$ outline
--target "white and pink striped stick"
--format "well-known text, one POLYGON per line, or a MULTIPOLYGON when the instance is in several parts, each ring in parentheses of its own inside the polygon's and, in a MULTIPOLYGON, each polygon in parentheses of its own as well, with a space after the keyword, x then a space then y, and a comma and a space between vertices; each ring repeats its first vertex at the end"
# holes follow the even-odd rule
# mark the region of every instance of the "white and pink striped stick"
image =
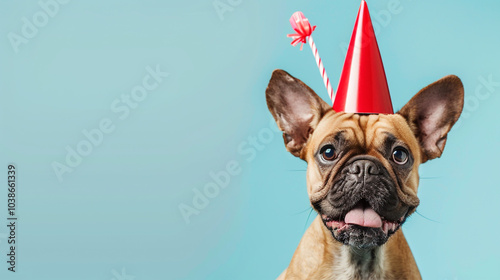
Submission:
POLYGON ((309 39, 309 44, 310 46, 316 61, 316 63, 318 67, 328 93, 332 101, 334 101, 334 92, 331 85, 330 81, 328 77, 322 61, 320 57, 317 49, 312 36, 310 34, 309 39))
POLYGON ((294 34, 290 34, 286 35, 294 39, 291 44, 295 46, 299 43, 301 43, 301 49, 302 51, 303 44, 307 42, 307 38, 309 38, 309 44, 314 56, 321 75, 328 93, 333 103, 335 95, 323 64, 311 34, 315 30, 316 26, 311 27, 309 22, 302 12, 299 11, 294 13, 290 19, 291 24, 293 29, 298 33, 294 34))

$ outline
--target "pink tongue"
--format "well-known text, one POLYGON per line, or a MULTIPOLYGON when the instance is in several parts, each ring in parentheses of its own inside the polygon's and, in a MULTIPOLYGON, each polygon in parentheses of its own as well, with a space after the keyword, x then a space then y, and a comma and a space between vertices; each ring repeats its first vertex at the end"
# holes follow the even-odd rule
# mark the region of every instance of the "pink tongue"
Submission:
POLYGON ((352 224, 361 226, 366 227, 377 228, 382 227, 382 222, 381 218, 373 209, 369 208, 358 207, 348 212, 345 218, 345 224, 352 224))

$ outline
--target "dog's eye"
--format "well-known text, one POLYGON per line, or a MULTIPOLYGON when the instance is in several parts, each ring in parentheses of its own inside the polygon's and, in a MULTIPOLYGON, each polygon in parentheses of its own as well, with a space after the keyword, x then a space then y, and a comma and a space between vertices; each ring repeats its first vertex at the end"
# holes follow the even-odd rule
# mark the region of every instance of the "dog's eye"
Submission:
POLYGON ((405 149, 401 147, 396 147, 398 148, 395 148, 392 155, 393 161, 400 165, 404 164, 408 161, 409 155, 406 149, 405 149))
POLYGON ((332 146, 334 145, 327 145, 323 147, 320 152, 323 158, 324 159, 328 161, 332 161, 337 158, 337 154, 335 148, 332 146))

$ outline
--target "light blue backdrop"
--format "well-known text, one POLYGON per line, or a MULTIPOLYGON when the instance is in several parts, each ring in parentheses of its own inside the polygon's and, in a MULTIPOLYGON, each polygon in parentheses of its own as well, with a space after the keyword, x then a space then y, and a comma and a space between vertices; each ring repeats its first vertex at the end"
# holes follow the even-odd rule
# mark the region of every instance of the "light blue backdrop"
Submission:
MULTIPOLYGON (((288 18, 299 9, 318 27, 313 35, 334 85, 343 65, 344 47, 349 41, 360 1, 247 1, 243 0, 143 1, 1 1, 0 6, 0 158, 6 182, 7 164, 14 163, 18 169, 17 273, 7 272, 7 187, 0 188, 0 279, 118 279, 273 279, 286 267, 304 231, 316 214, 310 212, 305 185, 305 164, 286 152, 265 105, 264 91, 273 69, 281 67, 303 80, 327 100, 327 95, 307 45, 302 52, 290 46, 288 18), (180 208, 193 214, 185 219, 180 208), (198 193, 205 191, 210 197, 202 199, 198 193)), ((453 1, 369 0, 395 109, 401 108, 419 89, 449 73, 459 75, 465 84, 466 105, 459 125, 452 130, 443 158, 421 166, 420 207, 403 227, 424 279, 496 279, 500 262, 498 184, 500 81, 499 1, 453 1)))

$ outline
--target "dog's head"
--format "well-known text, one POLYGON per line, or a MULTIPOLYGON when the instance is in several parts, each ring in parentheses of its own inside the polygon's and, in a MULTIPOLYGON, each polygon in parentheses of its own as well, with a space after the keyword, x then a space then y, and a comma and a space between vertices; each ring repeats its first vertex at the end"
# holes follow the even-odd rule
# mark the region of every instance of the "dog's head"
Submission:
POLYGON ((421 163, 441 156, 447 139, 447 134, 462 112, 464 91, 460 79, 455 76, 447 76, 422 89, 398 112, 392 115, 378 114, 359 114, 335 112, 305 84, 282 70, 274 70, 266 92, 266 96, 268 107, 283 134, 285 145, 289 152, 307 162, 307 189, 311 204, 321 217, 325 226, 332 233, 334 238, 342 243, 360 248, 372 248, 384 244, 393 233, 397 231, 409 215, 413 213, 418 205, 417 189, 419 181, 418 168, 421 163))

